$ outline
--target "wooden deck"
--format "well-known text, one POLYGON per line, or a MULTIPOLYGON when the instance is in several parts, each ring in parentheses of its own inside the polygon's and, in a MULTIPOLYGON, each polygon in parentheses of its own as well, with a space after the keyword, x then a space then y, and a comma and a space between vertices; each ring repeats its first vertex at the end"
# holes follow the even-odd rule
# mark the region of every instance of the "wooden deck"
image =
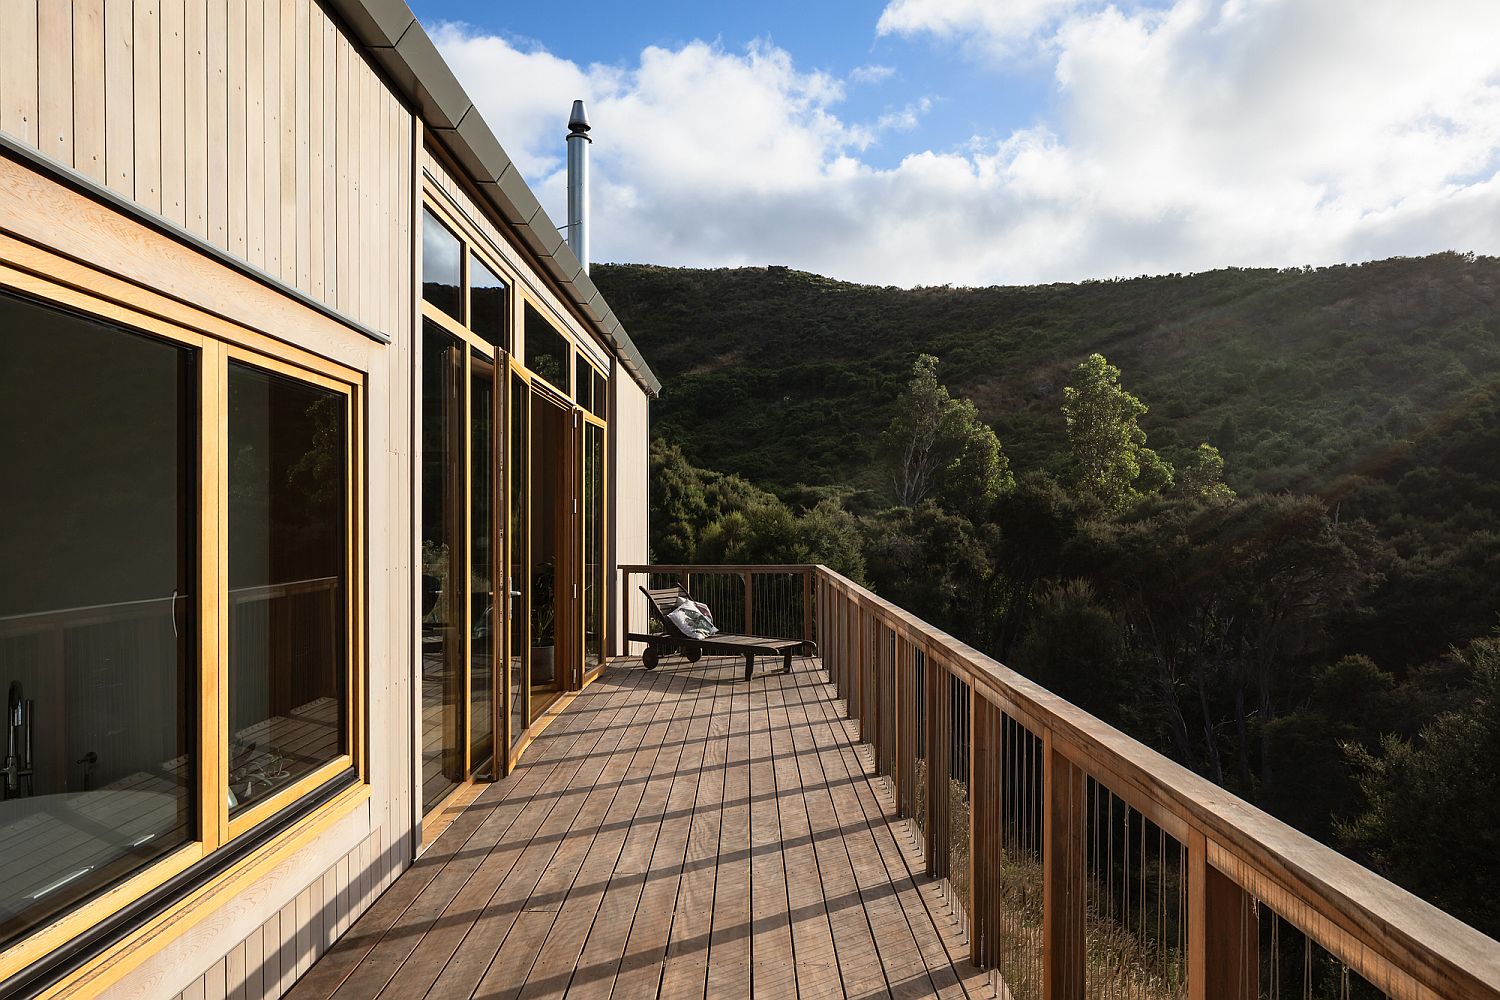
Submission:
POLYGON ((570 704, 533 745, 514 774, 486 790, 294 988, 294 998, 557 997, 587 998, 993 996, 984 974, 963 960, 968 950, 937 884, 921 874, 921 857, 862 747, 856 749, 817 659, 797 660, 792 674, 760 673, 747 685, 740 658, 706 658, 693 666, 673 656, 652 673, 631 662, 614 666, 570 704))

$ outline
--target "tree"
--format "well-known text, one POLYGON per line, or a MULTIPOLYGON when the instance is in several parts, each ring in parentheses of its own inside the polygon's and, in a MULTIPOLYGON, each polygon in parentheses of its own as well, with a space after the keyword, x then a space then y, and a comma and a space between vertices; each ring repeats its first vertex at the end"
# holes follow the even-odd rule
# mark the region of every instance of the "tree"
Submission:
POLYGON ((1073 385, 1065 387, 1063 409, 1078 489, 1097 497, 1107 510, 1116 511, 1138 498, 1140 492, 1156 492, 1171 485, 1171 467, 1154 452, 1145 447, 1146 434, 1137 422, 1149 408, 1121 386, 1119 369, 1109 363, 1102 354, 1093 353, 1076 368, 1073 385))
POLYGON ((968 399, 955 399, 937 378, 938 358, 922 353, 913 364, 911 380, 896 402, 896 413, 883 436, 897 503, 903 507, 914 507, 930 497, 973 520, 981 520, 995 500, 1014 485, 1008 462, 992 429, 981 420, 976 406, 968 399))
POLYGON ((1365 802, 1363 811, 1337 828, 1341 845, 1365 855, 1380 872, 1489 935, 1500 934, 1500 836, 1500 718, 1500 638, 1476 639, 1458 653, 1471 670, 1473 698, 1465 708, 1442 714, 1423 728, 1415 742, 1387 734, 1377 754, 1352 745, 1348 749, 1365 802))
POLYGON ((1209 443, 1201 443, 1193 457, 1193 461, 1183 469, 1180 484, 1183 494, 1204 503, 1220 503, 1234 500, 1237 494, 1223 482, 1224 461, 1218 449, 1209 443))

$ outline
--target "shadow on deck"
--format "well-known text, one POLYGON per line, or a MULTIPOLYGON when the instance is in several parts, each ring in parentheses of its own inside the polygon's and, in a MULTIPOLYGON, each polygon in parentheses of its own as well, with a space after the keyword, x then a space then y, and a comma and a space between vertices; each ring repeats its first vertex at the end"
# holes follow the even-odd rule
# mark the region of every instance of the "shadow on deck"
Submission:
POLYGON ((857 748, 817 658, 798 660, 791 675, 760 672, 746 685, 739 658, 707 658, 694 665, 672 656, 656 672, 622 660, 582 693, 538 739, 514 774, 487 788, 294 988, 294 998, 620 997, 992 997, 986 975, 967 962, 968 949, 936 880, 924 876, 920 852, 863 747, 857 748))

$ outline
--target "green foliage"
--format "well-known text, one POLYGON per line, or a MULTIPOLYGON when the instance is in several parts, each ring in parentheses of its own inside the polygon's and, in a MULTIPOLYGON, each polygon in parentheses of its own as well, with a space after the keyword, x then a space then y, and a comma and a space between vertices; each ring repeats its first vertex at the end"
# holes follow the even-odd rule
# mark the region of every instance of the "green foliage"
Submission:
POLYGON ((974 518, 985 516, 996 499, 1014 485, 1008 462, 992 429, 980 419, 977 407, 968 399, 954 399, 937 378, 938 359, 924 353, 914 363, 910 382, 897 401, 896 412, 882 439, 897 504, 911 508, 931 496, 946 507, 974 518))
POLYGON ((1225 463, 1219 449, 1206 442, 1200 444, 1191 462, 1182 469, 1180 487, 1185 495, 1202 503, 1219 503, 1232 501, 1236 495, 1223 481, 1225 463))
POLYGON ((658 560, 822 561, 867 580, 881 595, 1012 665, 1131 734, 1318 837, 1338 842, 1398 881, 1490 931, 1500 928, 1498 780, 1476 762, 1500 760, 1499 639, 1486 639, 1500 611, 1500 310, 1500 260, 1446 255, 1313 270, 1246 270, 1029 288, 897 290, 850 285, 807 274, 601 266, 594 275, 667 384, 652 423, 670 444, 653 446, 652 542, 658 560), (1454 856, 1449 830, 1486 830, 1454 856))
POLYGON ((1064 387, 1062 407, 1077 488, 1096 497, 1108 510, 1117 510, 1136 500, 1141 493, 1158 492, 1172 483, 1172 470, 1155 452, 1145 448, 1146 434, 1137 421, 1148 412, 1147 406, 1121 386, 1119 369, 1109 364, 1103 355, 1095 352, 1076 367, 1072 385, 1064 387))
POLYGON ((1476 639, 1459 654, 1472 676, 1473 700, 1461 709, 1436 716, 1413 741, 1388 734, 1375 752, 1351 743, 1348 754, 1359 770, 1359 786, 1367 803, 1364 810, 1337 829, 1344 846, 1363 855, 1401 884, 1418 886, 1429 900, 1491 935, 1500 934, 1500 867, 1495 864, 1500 851, 1500 756, 1500 639, 1476 639))

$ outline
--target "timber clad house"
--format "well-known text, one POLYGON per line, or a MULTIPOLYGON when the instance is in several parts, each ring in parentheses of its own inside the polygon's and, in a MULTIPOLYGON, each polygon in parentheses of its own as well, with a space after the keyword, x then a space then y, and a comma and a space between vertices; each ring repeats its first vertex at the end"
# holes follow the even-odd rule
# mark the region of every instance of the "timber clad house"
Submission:
POLYGON ((587 274, 586 122, 578 105, 569 124, 570 216, 564 240, 403 0, 0 0, 0 637, 0 997, 987 996, 1023 998, 1500 997, 1500 945, 1205 781, 824 566, 650 566, 648 547, 648 404, 662 386, 587 274), (727 637, 698 646, 665 615, 680 585, 711 607, 727 637), (787 653, 759 661, 751 635, 787 653))

